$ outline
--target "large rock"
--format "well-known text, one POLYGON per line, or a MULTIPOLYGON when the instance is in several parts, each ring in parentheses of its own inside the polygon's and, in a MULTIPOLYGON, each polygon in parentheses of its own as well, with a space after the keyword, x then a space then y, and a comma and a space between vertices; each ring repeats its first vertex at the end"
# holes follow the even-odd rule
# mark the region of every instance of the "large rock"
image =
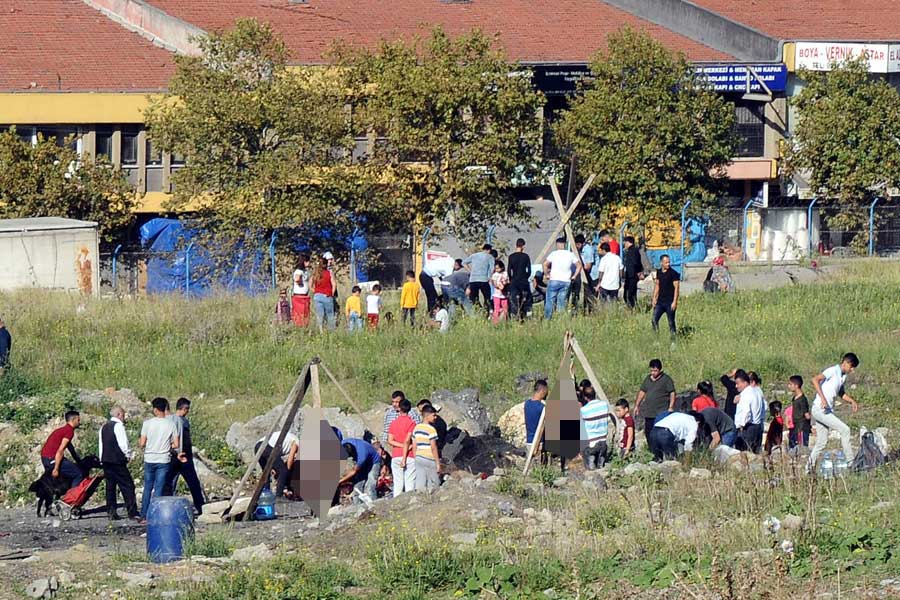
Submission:
POLYGON ((498 422, 501 436, 510 443, 515 446, 524 446, 526 442, 526 429, 524 415, 524 401, 513 406, 502 415, 498 422))
MULTIPOLYGON (((268 434, 278 421, 282 408, 280 404, 263 415, 258 416, 245 423, 233 423, 226 434, 226 442, 231 449, 240 455, 244 462, 248 465, 254 459, 254 447, 256 442, 268 434)), ((323 409, 324 416, 332 426, 339 427, 344 437, 362 437, 367 428, 366 421, 358 416, 345 414, 341 409, 334 407, 328 407, 323 409)), ((299 410, 294 420, 291 430, 299 436, 302 432, 303 417, 311 411, 311 406, 305 405, 299 410)), ((370 420, 377 411, 373 410, 366 413, 370 420)), ((372 431, 376 436, 380 435, 380 425, 377 431, 372 431)))
POLYGON ((99 406, 103 404, 117 405, 124 409, 127 417, 131 419, 135 419, 149 416, 150 410, 148 406, 138 398, 136 394, 128 388, 124 388, 117 390, 113 388, 108 388, 104 390, 79 390, 78 395, 78 400, 83 404, 87 406, 99 406))
POLYGON ((454 425, 467 432, 472 436, 479 436, 491 432, 493 425, 488 410, 479 402, 479 393, 477 389, 468 388, 456 393, 446 390, 439 390, 432 393, 431 400, 434 405, 441 407, 441 416, 447 423, 449 427, 454 425))

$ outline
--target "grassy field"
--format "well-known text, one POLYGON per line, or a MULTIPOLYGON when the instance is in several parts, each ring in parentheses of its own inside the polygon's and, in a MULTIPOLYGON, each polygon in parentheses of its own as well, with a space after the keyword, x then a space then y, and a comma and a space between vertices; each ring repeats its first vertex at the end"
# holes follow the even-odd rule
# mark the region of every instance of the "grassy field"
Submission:
MULTIPOLYGON (((283 398, 306 359, 320 355, 364 405, 385 400, 392 389, 403 388, 415 399, 439 388, 477 387, 496 415, 516 401, 515 376, 535 370, 551 373, 558 364, 563 331, 574 330, 610 396, 634 396, 650 358, 660 357, 680 389, 691 389, 700 378, 715 378, 735 365, 761 372, 766 387, 780 388, 791 373, 811 376, 849 350, 858 353, 863 363, 852 380, 863 410, 847 419, 853 427, 888 425, 892 444, 897 445, 900 351, 900 262, 861 262, 818 283, 729 296, 686 296, 678 308, 681 332, 676 348, 651 333, 647 308, 634 314, 617 308, 588 317, 492 326, 480 320, 462 320, 446 335, 396 326, 372 333, 320 335, 271 325, 272 298, 219 298, 190 302, 177 298, 90 300, 79 313, 77 297, 35 293, 0 295, 0 308, 14 336, 15 372, 0 395, 28 389, 50 395, 50 406, 57 407, 71 388, 130 387, 146 398, 158 395, 199 397, 192 420, 201 445, 223 435, 230 422, 258 414, 283 398), (239 400, 222 411, 222 398, 239 400)), ((552 481, 559 473, 539 471, 534 477, 504 476, 493 490, 537 510, 548 509, 563 523, 540 537, 521 525, 471 522, 455 501, 425 501, 418 515, 405 511, 401 526, 389 517, 373 519, 336 534, 328 549, 289 544, 265 566, 229 568, 219 579, 187 589, 186 599, 267 598, 611 598, 813 598, 825 590, 848 598, 883 592, 879 581, 900 572, 900 505, 895 500, 900 474, 895 465, 868 476, 826 481, 808 479, 783 466, 749 474, 717 469, 698 456, 695 465, 711 467, 711 479, 665 478, 653 472, 626 476, 617 468, 609 478, 611 492, 562 493, 548 485, 535 494, 528 484, 552 481), (789 515, 803 519, 801 528, 767 533, 761 524, 771 515, 786 521, 789 515), (447 531, 477 531, 478 544, 465 549, 447 543, 447 531), (793 553, 780 550, 784 541, 792 543, 793 553)), ((233 545, 226 537, 199 539, 196 547, 214 556, 228 553, 233 545)), ((324 387, 325 403, 341 404, 334 389, 324 387)))
MULTIPOLYGON (((592 316, 492 326, 480 319, 459 321, 447 336, 424 330, 412 332, 400 325, 355 335, 342 331, 327 335, 272 325, 272 298, 221 297, 191 302, 178 297, 90 300, 83 311, 77 312, 78 297, 37 292, 0 295, 0 311, 14 337, 14 362, 19 374, 35 389, 129 387, 145 398, 205 395, 206 401, 195 403, 195 413, 223 432, 232 421, 256 415, 283 399, 304 362, 319 355, 364 407, 387 398, 398 387, 414 398, 425 397, 438 388, 478 387, 495 415, 518 400, 513 388, 516 375, 534 370, 550 374, 558 363, 563 331, 574 330, 609 395, 632 397, 644 376, 648 359, 659 356, 679 389, 689 390, 702 378, 714 379, 735 365, 759 371, 767 385, 781 385, 794 372, 809 377, 851 349, 861 356, 857 395, 866 409, 858 419, 895 420, 900 416, 894 407, 900 399, 896 374, 900 352, 900 262, 862 262, 819 284, 726 296, 694 295, 684 298, 679 307, 680 341, 672 349, 665 334, 658 339, 650 330, 648 306, 634 314, 618 307, 592 316), (220 406, 223 397, 239 400, 226 411, 204 412, 204 404, 220 406)), ((342 404, 335 389, 327 384, 323 390, 325 403, 342 404)))

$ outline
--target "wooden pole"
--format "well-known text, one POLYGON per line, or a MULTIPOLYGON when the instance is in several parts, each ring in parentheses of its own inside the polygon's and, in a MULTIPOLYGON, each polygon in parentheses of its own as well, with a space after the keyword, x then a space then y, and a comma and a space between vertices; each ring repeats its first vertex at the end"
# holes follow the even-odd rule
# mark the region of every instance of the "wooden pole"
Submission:
POLYGON ((330 380, 337 388, 354 410, 360 418, 362 420, 363 413, 358 404, 351 397, 324 363, 321 363, 320 366, 330 380))
MULTIPOLYGON (((292 404, 300 393, 309 365, 307 364, 297 379, 294 385, 288 394, 282 406, 281 413, 264 438, 266 443, 279 425, 279 423, 284 423, 284 418, 292 404)), ((266 444, 262 444, 256 452, 253 461, 247 468, 241 480, 235 488, 230 500, 229 511, 234 504, 244 487, 250 476, 257 467, 260 458, 265 449, 266 444)))
MULTIPOLYGON (((587 276, 584 270, 584 264, 581 258, 581 254, 575 246, 575 239, 573 231, 568 221, 567 221, 564 227, 564 230, 569 243, 574 249, 578 262, 581 266, 580 277, 582 284, 586 285, 588 282, 587 276)), ((557 186, 555 182, 551 180, 551 189, 561 220, 566 212, 557 186)))
POLYGON ((541 251, 537 256, 539 262, 543 261, 553 245, 560 232, 562 232, 564 227, 569 221, 583 198, 585 196, 596 176, 595 174, 591 174, 579 193, 568 208, 561 220, 555 227, 541 251))
POLYGON ((319 369, 320 364, 317 360, 310 363, 310 373, 311 387, 313 402, 313 407, 317 409, 321 409, 321 394, 318 369, 319 369))
MULTIPOLYGON (((541 414, 537 428, 534 436, 533 441, 528 453, 523 471, 523 475, 527 475, 529 469, 535 453, 535 449, 539 446, 544 433, 544 428, 545 416, 547 412, 546 404, 541 414)), ((567 330, 564 335, 563 349, 562 358, 560 364, 560 368, 564 365, 567 358, 570 354, 570 349, 571 333, 567 330)))
MULTIPOLYGON (((245 514, 249 521, 252 517, 260 494, 263 488, 268 481, 268 475, 271 471, 287 433, 291 427, 297 412, 311 383, 311 367, 313 363, 317 363, 319 359, 315 358, 305 366, 297 382, 289 395, 290 407, 281 427, 281 430, 263 470, 262 475, 256 485, 245 514)), ((229 511, 233 506, 240 489, 238 489, 230 504, 229 511)), ((263 452, 271 434, 264 440, 264 444, 259 448, 263 452)), ((257 465, 250 465, 250 472, 257 465)), ((257 452, 257 460, 261 456, 261 452, 257 452)))
MULTIPOLYGON (((588 361, 586 356, 574 335, 571 340, 571 346, 575 355, 593 386, 599 398, 606 401, 609 405, 609 399, 602 387, 599 379, 588 361)), ((612 406, 610 406, 609 418, 613 425, 613 432, 612 439, 614 443, 616 439, 616 420, 612 410, 612 406)))

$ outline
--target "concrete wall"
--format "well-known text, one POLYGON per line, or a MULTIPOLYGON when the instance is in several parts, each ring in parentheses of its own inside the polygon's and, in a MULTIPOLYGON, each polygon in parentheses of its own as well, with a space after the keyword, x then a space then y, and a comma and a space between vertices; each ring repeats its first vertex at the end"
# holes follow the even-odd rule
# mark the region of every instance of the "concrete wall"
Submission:
POLYGON ((199 53, 199 46, 190 38, 206 35, 203 30, 187 22, 172 16, 140 0, 82 0, 88 5, 104 13, 114 20, 162 46, 182 54, 194 55, 199 53))
POLYGON ((0 232, 0 290, 11 290, 25 288, 40 288, 73 291, 82 291, 88 294, 97 294, 99 290, 99 251, 97 230, 86 228, 21 232, 0 232))
POLYGON ((705 44, 706 45, 731 55, 740 60, 753 61, 772 61, 781 59, 779 41, 754 29, 684 0, 603 0, 608 4, 705 44))

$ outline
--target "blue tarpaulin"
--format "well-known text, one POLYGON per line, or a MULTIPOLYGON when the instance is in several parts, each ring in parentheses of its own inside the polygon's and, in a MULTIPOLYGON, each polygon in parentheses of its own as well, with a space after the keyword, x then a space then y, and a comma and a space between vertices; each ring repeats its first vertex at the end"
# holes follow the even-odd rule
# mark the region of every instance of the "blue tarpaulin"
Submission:
MULTIPOLYGON (((216 289, 231 292, 240 292, 253 295, 267 292, 271 286, 271 266, 268 255, 271 238, 267 235, 254 236, 247 233, 242 241, 215 255, 208 249, 198 244, 190 249, 190 278, 189 295, 194 296, 204 296, 216 289)), ((147 264, 147 292, 152 294, 177 292, 185 294, 186 258, 187 247, 200 232, 190 228, 188 223, 176 219, 154 218, 140 228, 141 245, 153 254, 147 264)), ((276 232, 280 241, 287 241, 294 253, 309 251, 308 236, 297 230, 287 229, 276 232)), ((369 247, 365 237, 357 231, 351 238, 349 245, 357 257, 369 247)), ((357 281, 368 281, 367 269, 356 260, 357 281)), ((334 239, 337 248, 345 245, 329 233, 319 231, 317 237, 325 240, 334 239)))
POLYGON ((186 287, 186 253, 191 240, 197 236, 197 231, 185 227, 185 222, 176 219, 154 218, 140 228, 142 246, 153 254, 147 264, 147 292, 153 294, 177 292, 186 293, 188 289, 191 296, 206 296, 216 289, 233 292, 238 291, 252 295, 266 292, 270 286, 270 278, 264 264, 266 256, 264 240, 254 240, 249 236, 231 250, 227 256, 213 256, 209 250, 196 245, 190 251, 190 285, 186 287))

